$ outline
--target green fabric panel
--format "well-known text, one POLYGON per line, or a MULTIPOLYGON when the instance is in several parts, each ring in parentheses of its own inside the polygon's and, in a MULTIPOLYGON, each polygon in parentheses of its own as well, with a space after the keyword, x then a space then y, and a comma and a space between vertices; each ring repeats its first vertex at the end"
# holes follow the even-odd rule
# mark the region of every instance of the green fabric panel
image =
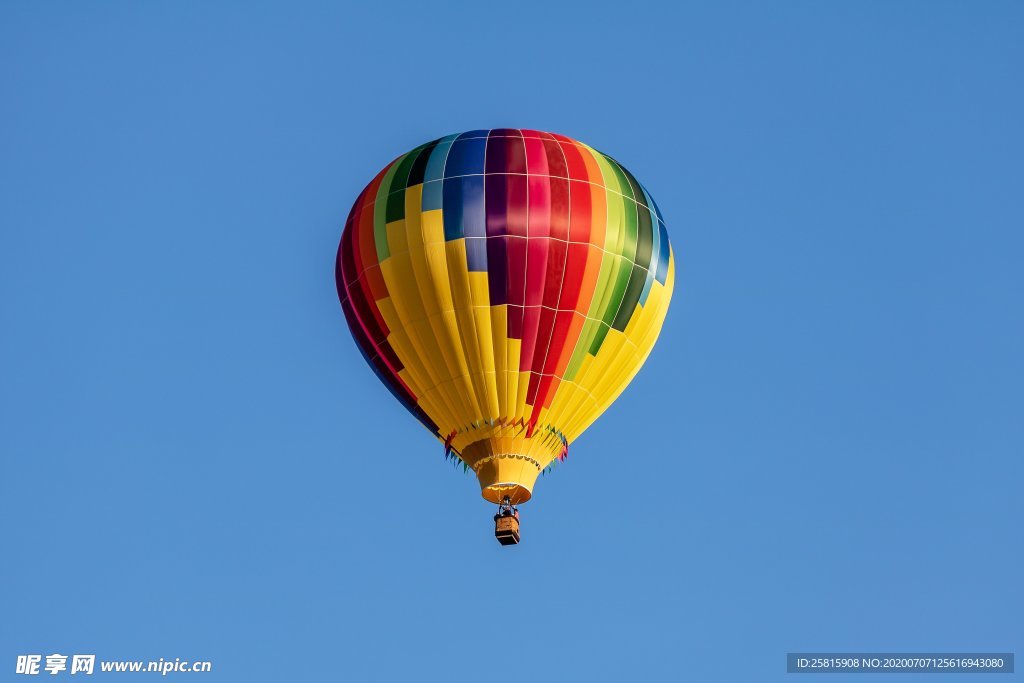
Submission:
POLYGON ((378 258, 378 262, 382 262, 390 256, 390 252, 387 240, 386 228, 387 222, 386 218, 387 202, 392 186, 394 176, 400 163, 404 156, 398 159, 389 166, 380 184, 374 206, 374 238, 378 258))
POLYGON ((591 345, 590 354, 596 356, 608 333, 610 327, 604 323, 602 322, 597 324, 597 331, 591 345))
POLYGON ((613 277, 616 264, 619 257, 613 253, 606 251, 602 255, 602 260, 594 292, 593 298, 587 313, 587 318, 600 320, 602 312, 607 305, 607 300, 610 293, 609 284, 613 277))
POLYGON ((634 264, 618 311, 612 325, 613 329, 623 331, 632 317, 638 304, 647 279, 647 271, 639 265, 634 264))
MULTIPOLYGON (((628 205, 632 204, 635 212, 635 204, 629 199, 625 199, 611 188, 606 191, 609 209, 609 218, 613 240, 610 244, 606 244, 606 250, 612 253, 606 257, 611 266, 607 279, 600 284, 598 290, 599 304, 596 310, 592 310, 590 316, 601 320, 609 327, 614 320, 627 285, 632 268, 632 253, 635 249, 635 240, 630 240, 627 226, 629 219, 628 205)), ((597 345, 592 345, 591 352, 596 354, 604 335, 599 337, 597 345)))
POLYGON ((573 381, 577 375, 584 359, 589 351, 590 346, 596 330, 599 325, 597 321, 589 319, 584 323, 579 339, 568 364, 564 376, 564 380, 573 381))
MULTIPOLYGON (((637 205, 633 196, 634 191, 626 175, 618 164, 609 157, 604 157, 610 177, 607 178, 609 189, 618 191, 620 195, 614 195, 619 203, 620 223, 619 239, 616 251, 622 257, 616 264, 612 281, 609 285, 609 295, 604 303, 600 318, 609 327, 613 326, 623 305, 625 296, 633 271, 633 262, 637 247, 638 229, 637 205)), ((608 331, 598 336, 593 350, 595 354, 608 331)))
POLYGON ((651 266, 654 237, 654 232, 657 228, 657 217, 646 204, 646 198, 638 180, 625 168, 618 164, 619 169, 629 184, 633 196, 637 203, 636 207, 638 222, 637 244, 634 262, 647 270, 652 270, 651 266))
MULTIPOLYGON (((606 305, 603 309, 601 319, 604 324, 611 327, 622 304, 633 268, 632 260, 623 256, 618 256, 615 260, 617 261, 609 288, 609 294, 606 305)), ((595 354, 599 347, 594 347, 595 354)))
MULTIPOLYGON (((634 189, 624 170, 619 164, 609 157, 606 158, 617 182, 617 190, 624 196, 623 205, 625 212, 625 220, 624 225, 625 231, 623 247, 619 253, 628 256, 632 261, 636 250, 636 246, 638 239, 638 217, 635 190, 639 191, 639 187, 634 189)), ((642 192, 639 198, 643 199, 642 192)))
POLYGON ((394 221, 404 219, 405 215, 405 192, 410 172, 413 166, 423 149, 422 146, 405 155, 396 165, 396 168, 386 200, 386 224, 394 221))

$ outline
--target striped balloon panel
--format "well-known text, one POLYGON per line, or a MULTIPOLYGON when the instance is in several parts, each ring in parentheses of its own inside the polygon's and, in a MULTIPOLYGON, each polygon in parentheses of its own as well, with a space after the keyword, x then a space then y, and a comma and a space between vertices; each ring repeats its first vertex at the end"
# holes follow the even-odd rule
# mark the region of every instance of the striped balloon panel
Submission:
POLYGON ((428 428, 457 451, 482 438, 504 437, 518 430, 555 442, 570 443, 617 397, 639 369, 655 342, 671 298, 675 263, 662 216, 648 192, 618 162, 569 137, 531 130, 495 129, 452 135, 421 146, 391 162, 361 193, 350 212, 339 249, 335 276, 346 319, 366 360, 399 401, 428 428))

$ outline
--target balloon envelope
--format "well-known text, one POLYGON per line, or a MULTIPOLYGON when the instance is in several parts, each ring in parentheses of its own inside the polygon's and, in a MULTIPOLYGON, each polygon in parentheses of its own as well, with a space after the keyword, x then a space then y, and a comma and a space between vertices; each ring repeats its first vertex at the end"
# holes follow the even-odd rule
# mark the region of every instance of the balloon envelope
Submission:
POLYGON ((620 394, 648 357, 661 328, 673 290, 674 260, 664 223, 653 199, 628 171, 610 157, 566 136, 530 130, 492 129, 447 136, 416 148, 385 167, 357 198, 344 229, 336 265, 336 284, 349 327, 366 360, 394 396, 477 475, 486 500, 528 501, 538 474, 556 459, 564 458, 568 447, 620 394))

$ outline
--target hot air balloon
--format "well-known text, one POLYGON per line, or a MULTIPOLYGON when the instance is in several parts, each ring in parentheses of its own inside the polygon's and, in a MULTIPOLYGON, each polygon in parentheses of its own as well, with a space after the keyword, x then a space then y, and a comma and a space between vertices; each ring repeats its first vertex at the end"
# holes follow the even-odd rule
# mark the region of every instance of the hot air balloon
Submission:
POLYGON ((647 190, 616 160, 566 136, 526 129, 491 129, 446 136, 413 149, 386 166, 359 195, 346 221, 336 261, 336 285, 348 326, 366 361, 395 398, 443 444, 445 458, 455 458, 477 475, 484 499, 499 505, 495 531, 503 545, 519 542, 518 505, 531 499, 538 475, 567 456, 569 445, 620 395, 649 355, 661 329, 673 291, 674 259, 662 215, 647 190))

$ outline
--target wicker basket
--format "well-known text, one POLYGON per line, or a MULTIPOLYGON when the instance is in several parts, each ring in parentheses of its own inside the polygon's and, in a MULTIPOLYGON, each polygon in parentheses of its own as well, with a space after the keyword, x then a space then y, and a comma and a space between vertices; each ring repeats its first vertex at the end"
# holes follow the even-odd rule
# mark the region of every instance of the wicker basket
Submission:
POLYGON ((518 544, 520 540, 519 529, 520 524, 518 518, 511 516, 502 516, 497 519, 495 525, 495 536, 502 545, 507 545, 518 544))

